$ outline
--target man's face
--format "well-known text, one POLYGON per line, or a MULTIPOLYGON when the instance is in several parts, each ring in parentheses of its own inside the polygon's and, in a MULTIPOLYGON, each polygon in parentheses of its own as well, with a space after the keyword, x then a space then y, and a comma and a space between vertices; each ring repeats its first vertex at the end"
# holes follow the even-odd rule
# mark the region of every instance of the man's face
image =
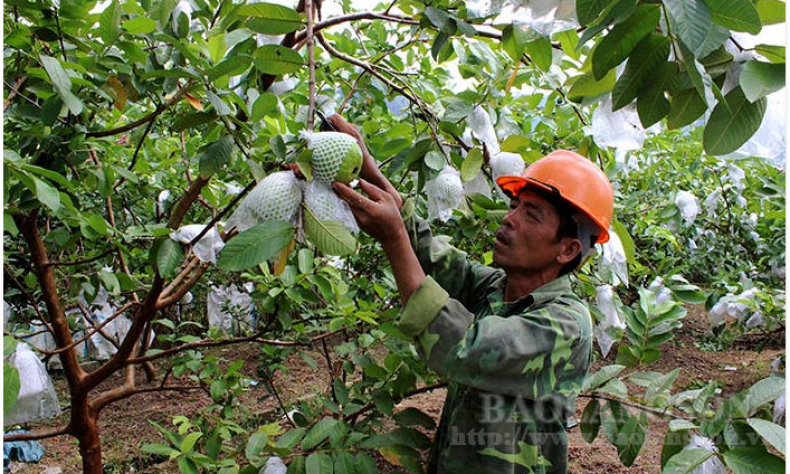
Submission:
POLYGON ((510 210, 503 220, 502 225, 496 233, 494 248, 493 261, 510 274, 517 273, 529 274, 542 271, 558 263, 557 258, 563 252, 569 238, 558 239, 557 234, 560 223, 560 216, 554 206, 532 190, 525 188, 511 201, 510 210))

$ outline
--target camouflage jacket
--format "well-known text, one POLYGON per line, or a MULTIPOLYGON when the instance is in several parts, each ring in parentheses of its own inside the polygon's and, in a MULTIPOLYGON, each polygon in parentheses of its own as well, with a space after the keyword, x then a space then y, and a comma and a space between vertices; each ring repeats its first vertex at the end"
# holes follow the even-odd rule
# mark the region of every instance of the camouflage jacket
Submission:
POLYGON ((404 216, 413 246, 427 277, 404 306, 398 322, 401 331, 414 339, 419 352, 429 367, 448 381, 448 393, 430 460, 429 473, 519 473, 542 474, 567 473, 567 436, 564 423, 574 412, 575 399, 589 368, 592 343, 591 319, 588 307, 571 292, 569 277, 560 277, 515 302, 504 302, 503 295, 506 278, 504 271, 468 261, 465 253, 449 245, 447 237, 433 237, 426 222, 409 216, 408 206, 404 206, 404 216))

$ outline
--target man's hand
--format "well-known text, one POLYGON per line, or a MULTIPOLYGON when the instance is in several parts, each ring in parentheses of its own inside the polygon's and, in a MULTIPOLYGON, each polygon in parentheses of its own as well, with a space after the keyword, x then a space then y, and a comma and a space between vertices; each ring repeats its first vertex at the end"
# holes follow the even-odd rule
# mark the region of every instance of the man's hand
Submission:
POLYGON ((340 182, 333 183, 333 187, 338 196, 348 204, 360 228, 372 237, 380 241, 385 248, 398 239, 408 239, 405 226, 401 217, 398 206, 391 194, 362 179, 358 182, 360 187, 368 196, 368 198, 357 192, 345 184, 340 182))
POLYGON ((338 132, 348 134, 356 139, 361 149, 363 156, 363 162, 360 174, 360 178, 369 182, 389 194, 399 210, 402 206, 402 198, 395 188, 379 169, 374 159, 370 154, 366 146, 357 126, 348 122, 341 116, 334 114, 326 118, 338 132))

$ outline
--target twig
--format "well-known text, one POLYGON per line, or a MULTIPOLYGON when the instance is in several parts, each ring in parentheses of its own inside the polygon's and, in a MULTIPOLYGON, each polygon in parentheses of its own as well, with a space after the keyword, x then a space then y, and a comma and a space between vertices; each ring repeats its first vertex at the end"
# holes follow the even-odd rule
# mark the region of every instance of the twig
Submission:
POLYGON ((90 258, 86 259, 69 262, 53 262, 51 261, 46 264, 47 267, 54 266, 76 266, 85 264, 93 262, 102 258, 114 252, 116 249, 111 248, 106 250, 100 254, 90 258))
POLYGON ((338 403, 337 395, 335 390, 334 383, 334 379, 332 362, 326 342, 326 339, 321 339, 322 351, 327 363, 329 376, 329 384, 332 394, 332 398, 335 403, 338 403))
POLYGON ((98 325, 94 326, 92 330, 70 344, 61 348, 59 348, 53 351, 40 351, 43 353, 50 355, 55 355, 68 350, 76 346, 85 341, 98 332, 105 326, 125 312, 136 303, 131 302, 124 305, 114 313, 103 321, 98 325))
POLYGON ((314 12, 312 0, 305 0, 305 11, 307 22, 305 31, 308 59, 309 83, 309 100, 306 129, 311 134, 314 130, 315 98, 315 63, 314 46, 313 17, 314 12))
POLYGON ((10 88, 11 90, 8 96, 4 102, 3 111, 5 112, 10 105, 12 100, 14 96, 18 94, 18 90, 24 83, 27 79, 27 76, 24 76, 17 79, 14 85, 10 88))
MULTIPOLYGON (((394 15, 383 14, 375 12, 370 11, 366 12, 360 12, 332 18, 314 25, 312 33, 316 35, 321 31, 327 28, 343 23, 362 20, 383 20, 412 25, 419 25, 419 21, 394 15)), ((295 35, 294 43, 298 44, 306 39, 306 32, 302 31, 295 35)))
POLYGON ((143 362, 156 360, 187 350, 199 348, 223 346, 247 342, 257 342, 270 345, 279 346, 306 346, 308 344, 294 341, 281 341, 277 340, 259 339, 263 332, 259 332, 250 336, 212 341, 201 341, 193 343, 188 343, 153 354, 140 357, 130 358, 123 362, 126 364, 138 364, 143 362))
POLYGON ((65 426, 51 428, 37 432, 27 433, 21 433, 6 435, 3 436, 3 442, 19 441, 38 440, 69 434, 71 434, 71 428, 70 424, 65 426))
MULTIPOLYGON (((435 384, 411 390, 400 397, 396 397, 398 402, 409 397, 423 393, 429 392, 444 387, 448 384, 444 382, 440 382, 435 384)), ((370 402, 355 412, 344 416, 344 420, 348 421, 356 418, 373 408, 376 405, 372 402, 370 402)))
POLYGON ((660 416, 663 418, 671 418, 689 420, 694 420, 694 418, 692 417, 680 415, 673 415, 664 410, 659 410, 619 399, 596 394, 581 394, 577 397, 584 398, 610 401, 612 402, 616 402, 629 407, 637 409, 660 416))
POLYGON ((180 101, 191 85, 191 79, 182 87, 166 102, 157 106, 155 110, 144 117, 126 125, 112 129, 101 131, 86 133, 86 137, 105 137, 115 135, 129 131, 141 125, 152 121, 170 107, 180 101))
POLYGON ((40 321, 47 327, 50 332, 53 329, 49 325, 38 307, 37 303, 30 293, 27 290, 17 279, 7 264, 4 264, 4 270, 6 274, 10 277, 12 281, 20 290, 26 298, 33 308, 38 316, 40 321))

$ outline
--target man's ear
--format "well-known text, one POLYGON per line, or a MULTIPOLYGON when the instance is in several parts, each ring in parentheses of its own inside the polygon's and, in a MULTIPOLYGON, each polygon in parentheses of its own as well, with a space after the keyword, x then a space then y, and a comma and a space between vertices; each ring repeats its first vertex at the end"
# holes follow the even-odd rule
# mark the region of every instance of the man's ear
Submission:
POLYGON ((574 260, 581 252, 582 246, 581 241, 577 238, 565 237, 562 242, 561 252, 557 255, 556 260, 560 265, 564 265, 574 260))

